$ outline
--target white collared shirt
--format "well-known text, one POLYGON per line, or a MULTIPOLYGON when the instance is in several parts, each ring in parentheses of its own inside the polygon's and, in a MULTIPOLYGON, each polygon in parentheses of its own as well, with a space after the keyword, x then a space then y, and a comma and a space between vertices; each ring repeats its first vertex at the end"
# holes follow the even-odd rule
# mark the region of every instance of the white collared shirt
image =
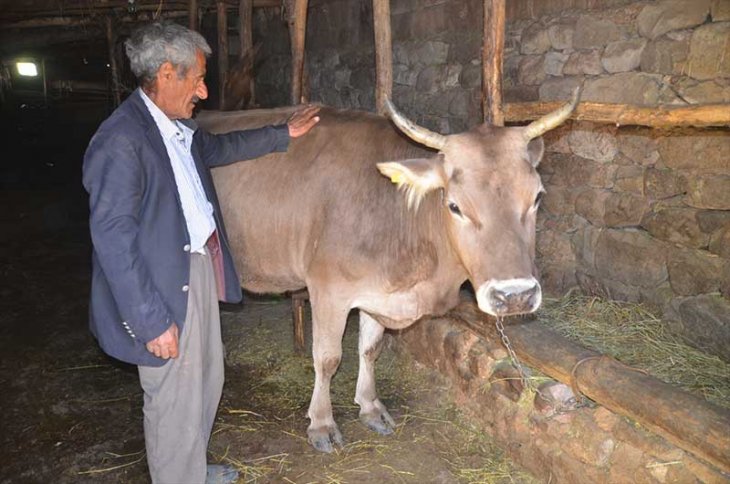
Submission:
POLYGON ((207 240, 216 228, 213 212, 213 207, 207 198, 196 169, 191 150, 194 131, 177 121, 169 119, 148 97, 140 88, 140 94, 159 130, 169 156, 190 239, 191 252, 205 253, 204 247, 207 240))

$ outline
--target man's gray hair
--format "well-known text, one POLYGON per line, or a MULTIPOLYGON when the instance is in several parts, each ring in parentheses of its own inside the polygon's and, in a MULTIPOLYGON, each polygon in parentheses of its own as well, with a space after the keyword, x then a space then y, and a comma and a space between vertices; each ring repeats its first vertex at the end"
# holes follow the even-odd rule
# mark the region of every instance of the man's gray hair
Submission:
POLYGON ((125 45, 127 55, 130 61, 130 66, 132 71, 143 86, 148 86, 154 82, 157 73, 162 64, 169 61, 177 70, 179 76, 184 77, 188 70, 196 64, 196 53, 199 49, 206 57, 212 53, 210 46, 201 34, 175 23, 169 22, 155 22, 139 28, 133 32, 130 38, 126 40, 125 45))

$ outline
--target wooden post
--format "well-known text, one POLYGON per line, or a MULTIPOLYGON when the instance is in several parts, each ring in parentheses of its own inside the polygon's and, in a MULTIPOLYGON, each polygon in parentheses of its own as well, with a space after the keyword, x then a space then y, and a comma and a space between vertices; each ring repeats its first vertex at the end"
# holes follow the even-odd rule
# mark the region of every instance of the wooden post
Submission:
POLYGON ((225 1, 219 0, 217 3, 217 20, 218 42, 218 63, 219 85, 219 110, 225 105, 225 84, 228 71, 228 43, 227 20, 227 13, 225 1))
POLYGON ((483 86, 482 101, 484 119, 486 123, 503 127, 504 121, 502 110, 502 73, 505 27, 505 0, 484 0, 484 24, 482 58, 482 82, 483 86))
POLYGON ((306 30, 308 0, 290 0, 288 3, 289 9, 289 28, 292 52, 292 72, 291 101, 293 105, 301 104, 302 100, 303 89, 304 53, 305 48, 306 30))
MULTIPOLYGON (((253 53, 252 28, 253 6, 253 0, 239 0, 239 36, 240 46, 239 59, 243 60, 246 55, 249 51, 253 53)), ((251 106, 255 105, 254 92, 255 83, 253 73, 254 55, 250 55, 250 71, 252 74, 250 82, 250 90, 251 96, 249 102, 251 106)))
POLYGON ((306 289, 294 292, 291 296, 292 302, 292 313, 294 333, 294 348, 297 353, 304 353, 305 348, 304 313, 304 309, 309 296, 308 291, 306 289))
POLYGON ((115 52, 116 34, 111 16, 106 16, 106 34, 108 46, 109 62, 111 74, 111 88, 114 107, 118 106, 121 101, 118 67, 115 52))
POLYGON ((393 81, 392 66, 392 42, 391 27, 390 0, 373 0, 374 35, 375 39, 376 75, 376 88, 375 97, 376 111, 380 114, 385 114, 384 104, 386 98, 392 97, 392 85, 393 81))
MULTIPOLYGON (((525 363, 567 385, 576 383, 580 392, 614 412, 631 418, 649 430, 714 465, 725 473, 730 472, 730 411, 641 372, 632 369, 609 357, 604 356, 570 341, 537 322, 505 323, 505 331, 517 356, 525 363)), ((461 326, 490 341, 501 341, 493 318, 483 313, 472 303, 463 303, 448 315, 461 326)))
POLYGON ((198 22, 198 11, 197 0, 189 0, 188 9, 188 13, 189 29, 192 30, 197 31, 199 27, 198 22))

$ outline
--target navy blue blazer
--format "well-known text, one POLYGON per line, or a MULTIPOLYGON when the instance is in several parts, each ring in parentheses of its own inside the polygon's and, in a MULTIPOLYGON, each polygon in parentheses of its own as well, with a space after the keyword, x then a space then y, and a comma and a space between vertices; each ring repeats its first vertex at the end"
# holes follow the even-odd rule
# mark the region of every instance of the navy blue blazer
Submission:
MULTIPOLYGON (((90 313, 90 328, 104 351, 117 359, 138 365, 161 366, 166 362, 146 350, 145 344, 160 335, 174 322, 184 331, 187 303, 190 262, 190 241, 170 161, 160 133, 139 92, 135 91, 101 125, 91 140, 84 157, 83 183, 90 196, 90 231, 93 244, 90 313)), ((193 139, 192 152, 198 173, 208 199, 214 208, 214 216, 219 235, 225 278, 225 302, 238 302, 242 297, 239 279, 235 269, 209 168, 258 157, 276 151, 286 151, 289 143, 288 126, 282 125, 215 135, 196 129, 193 139)))

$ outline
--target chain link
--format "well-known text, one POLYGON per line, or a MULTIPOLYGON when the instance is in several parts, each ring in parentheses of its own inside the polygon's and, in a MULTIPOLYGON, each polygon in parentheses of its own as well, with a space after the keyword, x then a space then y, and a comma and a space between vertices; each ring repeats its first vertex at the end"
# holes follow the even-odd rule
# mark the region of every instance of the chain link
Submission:
POLYGON ((518 371, 523 387, 531 389, 541 397, 544 401, 550 401, 527 376, 521 363, 517 356, 507 335, 503 323, 503 317, 496 317, 496 327, 500 335, 503 344, 507 350, 513 365, 518 371))

